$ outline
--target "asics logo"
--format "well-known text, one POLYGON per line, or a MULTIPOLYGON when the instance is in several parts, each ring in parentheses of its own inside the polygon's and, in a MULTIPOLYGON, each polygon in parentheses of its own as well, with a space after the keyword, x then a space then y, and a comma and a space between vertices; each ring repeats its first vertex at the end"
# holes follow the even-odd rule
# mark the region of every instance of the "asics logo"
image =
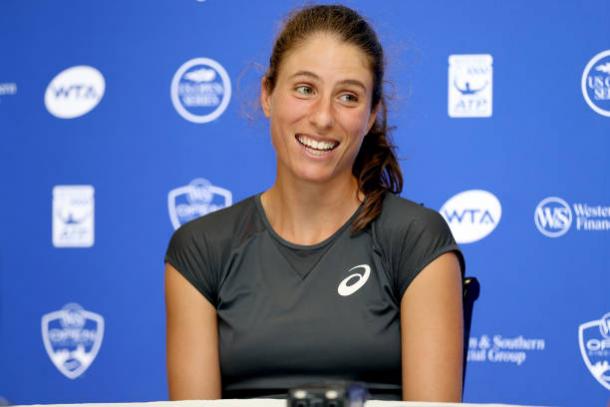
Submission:
POLYGON ((360 268, 365 271, 361 274, 357 272, 350 275, 341 281, 338 287, 338 291, 339 295, 344 296, 348 296, 354 293, 362 287, 367 281, 370 275, 371 270, 370 266, 366 264, 361 264, 363 265, 358 265, 347 271, 349 272, 360 268), (349 285, 350 281, 353 284, 349 285))

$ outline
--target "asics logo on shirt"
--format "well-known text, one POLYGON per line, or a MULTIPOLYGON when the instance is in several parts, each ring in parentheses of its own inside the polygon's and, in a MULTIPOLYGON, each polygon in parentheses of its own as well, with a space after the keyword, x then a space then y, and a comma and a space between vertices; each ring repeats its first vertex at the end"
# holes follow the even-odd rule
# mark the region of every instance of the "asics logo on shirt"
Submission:
POLYGON ((348 272, 358 269, 363 269, 363 274, 356 272, 350 275, 341 281, 338 287, 338 291, 339 295, 344 296, 348 296, 354 293, 362 287, 367 281, 370 275, 371 270, 370 266, 366 264, 362 264, 351 268, 348 272), (351 281, 351 285, 349 284, 351 281))

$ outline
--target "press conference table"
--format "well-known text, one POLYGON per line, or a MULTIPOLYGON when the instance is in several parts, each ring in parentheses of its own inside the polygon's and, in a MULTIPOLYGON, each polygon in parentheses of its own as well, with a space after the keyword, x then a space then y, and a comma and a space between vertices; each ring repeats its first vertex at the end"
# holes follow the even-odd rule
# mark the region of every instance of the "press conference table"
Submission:
MULTIPOLYGON (((92 403, 76 404, 28 405, 35 406, 56 407, 60 406, 83 407, 120 407, 124 406, 131 407, 286 407, 286 400, 274 399, 227 399, 223 400, 199 401, 196 400, 182 401, 170 401, 129 403, 92 403)), ((479 406, 494 407, 525 407, 512 404, 480 404, 458 403, 418 402, 382 401, 371 400, 365 403, 365 407, 475 407, 479 406)), ((12 406, 15 407, 25 407, 23 406, 12 406)))

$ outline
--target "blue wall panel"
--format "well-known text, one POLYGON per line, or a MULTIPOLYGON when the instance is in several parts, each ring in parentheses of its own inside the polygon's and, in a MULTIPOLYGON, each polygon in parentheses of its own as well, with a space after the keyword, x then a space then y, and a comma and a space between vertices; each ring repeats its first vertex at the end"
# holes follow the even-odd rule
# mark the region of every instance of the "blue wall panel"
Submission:
MULTIPOLYGON (((173 230, 167 198, 172 190, 189 191, 173 209, 196 216, 225 201, 227 191, 235 203, 272 185, 276 165, 264 116, 255 108, 260 77, 282 18, 300 2, 264 2, 204 0, 103 2, 6 0, 0 3, 0 290, 0 395, 13 403, 106 402, 166 400, 163 254, 173 230), (229 77, 232 92, 226 110, 212 121, 197 124, 182 117, 172 103, 170 87, 178 68, 197 57, 218 61, 229 77), (80 65, 96 69, 100 76, 73 75, 60 85, 52 81, 64 70, 80 65), (188 187, 199 177, 209 181, 208 187, 188 187), (58 118, 54 113, 76 115, 88 106, 90 110, 73 118, 58 118), (62 315, 43 327, 44 315, 62 315), (73 187, 92 186, 92 197, 73 187), (51 359, 69 358, 59 369, 51 359), (53 92, 50 104, 44 104, 47 90, 53 92)), ((467 259, 467 274, 478 276, 483 289, 476 305, 471 336, 465 401, 583 406, 606 404, 610 398, 610 51, 610 4, 605 0, 573 2, 482 1, 352 1, 346 2, 370 18, 386 48, 391 91, 390 118, 406 181, 403 195, 442 212, 455 233, 477 237, 461 244, 467 259), (456 93, 463 103, 491 103, 491 117, 453 118, 449 113, 448 92, 465 91, 466 82, 474 89, 492 86, 492 95, 456 93), (461 71, 449 71, 449 56, 463 62, 461 71), (494 198, 478 199, 476 193, 457 194, 474 190, 485 190, 494 198), (467 55, 485 56, 492 64, 473 63, 467 55)), ((203 98, 228 92, 217 68, 201 65, 179 80, 203 98)), ((198 115, 216 111, 216 104, 205 107, 185 107, 198 115)))

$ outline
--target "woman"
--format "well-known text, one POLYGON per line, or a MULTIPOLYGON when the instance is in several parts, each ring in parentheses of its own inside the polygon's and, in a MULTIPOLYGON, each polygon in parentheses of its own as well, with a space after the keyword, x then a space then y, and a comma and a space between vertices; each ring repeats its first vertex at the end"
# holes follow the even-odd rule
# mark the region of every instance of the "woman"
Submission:
POLYGON ((208 399, 284 395, 288 388, 325 379, 359 380, 367 383, 373 397, 415 400, 460 401, 462 381, 462 318, 461 285, 463 259, 444 220, 436 213, 395 195, 402 189, 402 176, 388 137, 383 92, 383 50, 373 30, 355 11, 342 6, 312 6, 294 13, 277 38, 261 88, 261 106, 270 123, 271 137, 277 156, 277 175, 274 185, 263 193, 184 225, 173 236, 166 257, 167 350, 170 399, 208 399))

